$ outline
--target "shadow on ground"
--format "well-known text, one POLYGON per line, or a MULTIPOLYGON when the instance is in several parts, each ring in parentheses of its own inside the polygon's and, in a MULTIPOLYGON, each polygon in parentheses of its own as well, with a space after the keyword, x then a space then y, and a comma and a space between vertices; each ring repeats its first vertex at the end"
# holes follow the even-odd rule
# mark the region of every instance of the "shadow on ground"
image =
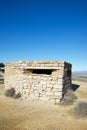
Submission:
POLYGON ((72 84, 71 87, 72 90, 75 91, 80 87, 80 85, 74 84, 72 84))

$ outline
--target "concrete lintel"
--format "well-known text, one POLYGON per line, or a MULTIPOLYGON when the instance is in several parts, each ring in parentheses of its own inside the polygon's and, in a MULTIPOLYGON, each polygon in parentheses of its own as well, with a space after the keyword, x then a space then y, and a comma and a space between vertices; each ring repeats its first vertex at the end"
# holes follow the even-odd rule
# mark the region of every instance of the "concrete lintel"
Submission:
POLYGON ((20 68, 24 70, 31 69, 49 69, 56 70, 60 70, 60 67, 22 67, 20 68))

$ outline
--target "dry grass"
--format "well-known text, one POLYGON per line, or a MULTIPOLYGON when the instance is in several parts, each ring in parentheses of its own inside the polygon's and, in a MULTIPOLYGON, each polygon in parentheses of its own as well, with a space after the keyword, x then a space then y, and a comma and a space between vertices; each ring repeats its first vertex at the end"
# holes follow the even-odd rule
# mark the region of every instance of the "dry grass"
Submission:
MULTIPOLYGON (((0 85, 0 130, 87 130, 87 119, 79 118, 75 116, 74 115, 72 111, 74 106, 75 105, 69 106, 64 106, 53 105, 55 104, 50 102, 44 101, 40 101, 22 100, 18 99, 18 100, 13 99, 8 97, 8 98, 4 96, 4 86, 2 85, 0 85)), ((76 93, 79 98, 79 100, 82 99, 83 95, 87 90, 86 89, 86 85, 83 83, 81 83, 81 85, 77 91, 76 93)), ((80 82, 77 82, 77 84, 80 84, 80 82)), ((87 97, 83 97, 87 99, 87 97)))
POLYGON ((87 99, 87 82, 75 81, 72 82, 75 84, 79 84, 80 86, 76 91, 77 96, 79 99, 83 99, 83 98, 87 99))

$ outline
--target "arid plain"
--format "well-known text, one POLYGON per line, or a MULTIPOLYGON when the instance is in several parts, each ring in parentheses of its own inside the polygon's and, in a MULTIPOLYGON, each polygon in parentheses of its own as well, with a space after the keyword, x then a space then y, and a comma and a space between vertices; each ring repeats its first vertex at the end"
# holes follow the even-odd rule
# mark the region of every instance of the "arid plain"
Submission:
POLYGON ((83 80, 78 80, 77 76, 76 78, 75 76, 72 83, 75 84, 80 85, 80 86, 75 92, 78 98, 74 103, 73 105, 69 106, 65 106, 55 105, 54 102, 42 101, 32 101, 28 99, 23 100, 21 99, 13 99, 5 96, 4 93, 4 84, 0 84, 0 130, 87 130, 87 118, 80 118, 79 116, 75 115, 74 110, 75 104, 80 100, 87 100, 87 79, 85 76, 85 81, 83 80))

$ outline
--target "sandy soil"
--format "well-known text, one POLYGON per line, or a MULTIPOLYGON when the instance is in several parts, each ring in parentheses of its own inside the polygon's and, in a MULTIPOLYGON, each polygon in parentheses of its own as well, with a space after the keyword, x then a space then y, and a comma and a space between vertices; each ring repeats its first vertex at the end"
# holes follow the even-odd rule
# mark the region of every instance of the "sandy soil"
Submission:
POLYGON ((82 100, 83 99, 87 100, 87 83, 83 82, 74 81, 73 83, 75 84, 79 84, 81 86, 76 90, 76 94, 78 97, 77 101, 71 106, 64 106, 54 105, 54 103, 53 102, 41 101, 33 101, 26 99, 27 100, 15 99, 9 98, 4 96, 4 85, 0 85, 0 130, 87 130, 87 119, 85 118, 80 118, 74 114, 73 110, 74 106, 78 100, 82 100))

